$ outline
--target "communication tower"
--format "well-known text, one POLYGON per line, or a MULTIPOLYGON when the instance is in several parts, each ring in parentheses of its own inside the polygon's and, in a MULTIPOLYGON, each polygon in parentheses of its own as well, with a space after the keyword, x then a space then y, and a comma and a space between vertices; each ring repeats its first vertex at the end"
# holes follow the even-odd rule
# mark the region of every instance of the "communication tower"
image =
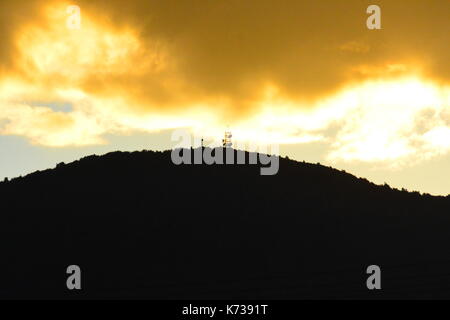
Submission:
POLYGON ((225 131, 224 139, 222 139, 223 147, 228 148, 232 146, 232 142, 231 137, 232 139, 232 133, 229 131, 225 131))

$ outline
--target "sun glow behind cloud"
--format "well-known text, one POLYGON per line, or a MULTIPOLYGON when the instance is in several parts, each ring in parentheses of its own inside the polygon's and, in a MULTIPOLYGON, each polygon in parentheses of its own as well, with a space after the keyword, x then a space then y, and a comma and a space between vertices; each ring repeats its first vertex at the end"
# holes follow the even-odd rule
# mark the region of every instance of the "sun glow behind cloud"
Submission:
POLYGON ((298 143, 316 141, 324 141, 330 144, 329 161, 353 161, 386 162, 393 166, 420 161, 450 151, 450 87, 438 85, 432 82, 423 80, 418 77, 408 77, 403 79, 369 81, 345 89, 335 95, 317 101, 314 105, 302 106, 290 101, 276 100, 262 102, 263 112, 258 116, 242 125, 250 130, 240 135, 248 135, 248 139, 255 139, 259 136, 262 140, 274 143, 298 143))

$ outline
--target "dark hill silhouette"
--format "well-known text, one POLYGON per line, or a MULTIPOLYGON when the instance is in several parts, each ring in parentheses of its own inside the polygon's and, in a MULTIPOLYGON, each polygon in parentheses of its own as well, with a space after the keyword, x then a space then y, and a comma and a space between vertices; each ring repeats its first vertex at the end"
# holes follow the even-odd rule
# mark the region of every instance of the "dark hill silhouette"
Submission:
POLYGON ((261 177, 258 165, 173 165, 169 152, 115 152, 100 156, 90 156, 69 164, 60 164, 54 169, 38 172, 0 184, 1 209, 0 220, 0 298, 264 298, 268 299, 341 298, 450 298, 450 197, 436 197, 392 189, 388 186, 379 186, 332 168, 281 158, 278 175, 261 177), (76 292, 66 290, 66 267, 73 264, 82 268, 82 291, 76 292), (382 291, 369 291, 366 287, 366 267, 373 264, 380 265, 382 272, 382 291))

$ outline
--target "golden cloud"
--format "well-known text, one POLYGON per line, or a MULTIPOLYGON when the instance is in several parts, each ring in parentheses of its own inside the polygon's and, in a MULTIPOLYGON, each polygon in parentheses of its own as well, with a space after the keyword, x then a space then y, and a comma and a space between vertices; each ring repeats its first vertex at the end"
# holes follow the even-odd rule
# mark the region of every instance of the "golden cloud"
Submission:
POLYGON ((365 25, 368 1, 301 1, 295 0, 279 3, 267 0, 253 1, 230 0, 224 1, 197 0, 133 1, 126 3, 117 0, 68 2, 31 0, 26 2, 4 1, 0 4, 2 41, 0 55, 0 120, 7 120, 0 132, 25 136, 35 143, 50 146, 81 145, 105 143, 103 135, 107 133, 125 133, 187 127, 203 135, 214 135, 229 123, 241 138, 283 143, 299 143, 318 140, 329 142, 329 159, 340 160, 385 161, 410 157, 430 157, 448 150, 448 87, 450 72, 448 65, 450 24, 448 17, 450 2, 417 0, 377 1, 382 10, 382 30, 368 30, 365 25), (82 18, 81 29, 67 29, 67 5, 80 5, 82 18), (59 112, 45 106, 27 103, 31 101, 71 103, 73 111, 59 112), (426 129, 417 124, 426 112, 434 113, 432 120, 426 129), (329 134, 331 125, 339 129, 333 136, 329 134))

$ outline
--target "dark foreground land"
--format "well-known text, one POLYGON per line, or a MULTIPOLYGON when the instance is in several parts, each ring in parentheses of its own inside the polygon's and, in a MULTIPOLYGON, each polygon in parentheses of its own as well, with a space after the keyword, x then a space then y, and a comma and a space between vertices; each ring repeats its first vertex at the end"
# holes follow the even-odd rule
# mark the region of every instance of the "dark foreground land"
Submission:
POLYGON ((435 197, 391 189, 387 186, 378 186, 344 172, 319 165, 280 159, 279 174, 272 176, 260 176, 259 165, 173 165, 169 152, 144 152, 129 153, 116 152, 101 156, 93 156, 0 184, 0 298, 78 298, 223 299, 398 298, 450 298, 450 197, 435 197), (366 287, 366 267, 373 264, 380 265, 382 274, 382 290, 370 292, 366 287), (82 290, 77 292, 66 289, 66 267, 77 264, 82 269, 82 290))

